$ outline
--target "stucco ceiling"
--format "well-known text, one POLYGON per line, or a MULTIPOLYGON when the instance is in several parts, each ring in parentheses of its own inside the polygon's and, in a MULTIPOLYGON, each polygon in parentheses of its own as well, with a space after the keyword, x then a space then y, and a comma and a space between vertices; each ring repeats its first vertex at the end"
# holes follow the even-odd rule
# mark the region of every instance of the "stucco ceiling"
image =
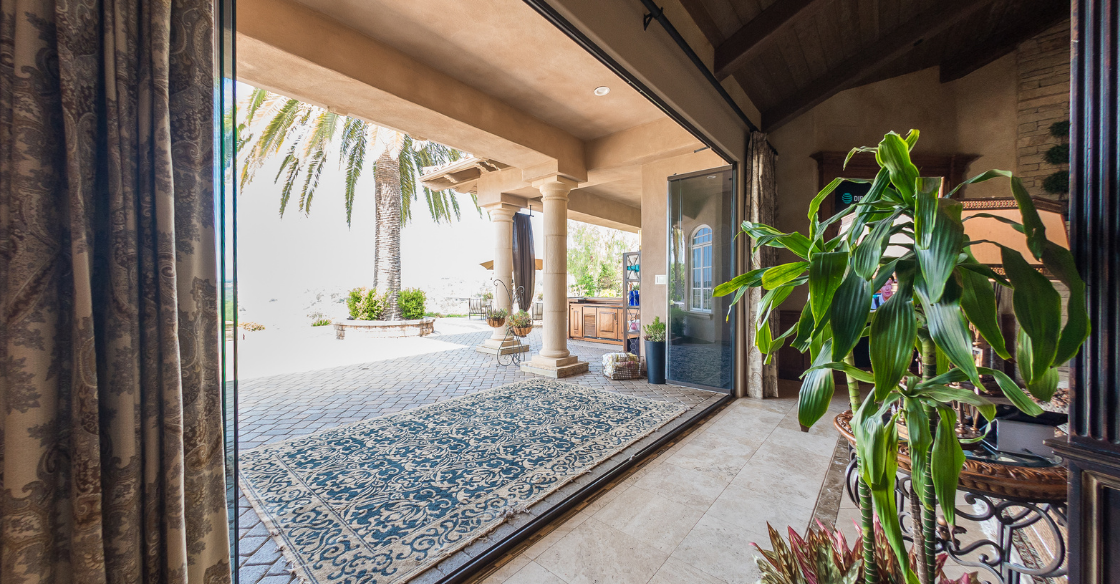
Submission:
POLYGON ((586 141, 660 118, 665 115, 521 0, 475 0, 468 2, 449 0, 296 0, 301 3, 489 95, 586 141), (611 87, 608 96, 595 96, 593 90, 599 86, 611 87))

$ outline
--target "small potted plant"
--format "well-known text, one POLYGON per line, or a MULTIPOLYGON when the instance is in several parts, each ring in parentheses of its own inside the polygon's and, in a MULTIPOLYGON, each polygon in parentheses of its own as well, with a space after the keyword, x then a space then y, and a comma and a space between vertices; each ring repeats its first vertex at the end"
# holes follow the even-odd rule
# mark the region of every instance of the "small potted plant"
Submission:
POLYGON ((520 310, 509 317, 509 325, 513 334, 519 337, 525 337, 531 332, 533 327, 532 322, 532 316, 524 310, 520 310))
POLYGON ((648 382, 652 384, 665 384, 665 379, 666 325, 656 316, 653 322, 644 326, 645 351, 646 357, 648 382))
POLYGON ((490 327, 495 328, 502 327, 505 323, 507 315, 507 310, 500 308, 487 307, 485 312, 487 323, 490 327))

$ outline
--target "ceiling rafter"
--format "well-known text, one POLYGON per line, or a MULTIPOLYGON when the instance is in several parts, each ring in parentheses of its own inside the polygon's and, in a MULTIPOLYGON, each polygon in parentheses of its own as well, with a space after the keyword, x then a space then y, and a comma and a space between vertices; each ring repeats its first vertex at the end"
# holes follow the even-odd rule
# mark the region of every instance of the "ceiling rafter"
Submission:
POLYGON ((760 53, 776 35, 790 28, 797 22, 813 14, 822 6, 826 4, 826 0, 779 0, 764 10, 715 48, 715 76, 721 80, 729 76, 760 53))
POLYGON ((982 9, 987 9, 993 0, 949 0, 938 3, 930 9, 924 10, 906 22, 900 24, 874 42, 848 58, 786 100, 762 113, 763 131, 770 132, 819 104, 842 90, 854 87, 881 67, 902 56, 918 44, 935 36, 982 9))
POLYGON ((1013 51, 1023 42, 1034 37, 1070 16, 1069 3, 1057 0, 1047 3, 1036 11, 1028 12, 1029 21, 1016 24, 998 34, 989 37, 977 45, 960 52, 954 57, 942 63, 940 67, 940 82, 945 83, 962 78, 1013 51))

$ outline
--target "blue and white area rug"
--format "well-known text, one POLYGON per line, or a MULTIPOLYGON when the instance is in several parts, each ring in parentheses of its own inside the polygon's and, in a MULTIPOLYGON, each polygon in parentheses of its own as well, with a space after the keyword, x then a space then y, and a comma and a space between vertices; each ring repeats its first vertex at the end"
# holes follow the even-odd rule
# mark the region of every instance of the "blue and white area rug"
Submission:
POLYGON ((428 406, 323 431, 250 450, 240 456, 241 485, 246 494, 303 579, 314 584, 381 584, 405 581, 502 524, 507 519, 684 413, 684 406, 547 380, 534 380, 504 386, 428 406))

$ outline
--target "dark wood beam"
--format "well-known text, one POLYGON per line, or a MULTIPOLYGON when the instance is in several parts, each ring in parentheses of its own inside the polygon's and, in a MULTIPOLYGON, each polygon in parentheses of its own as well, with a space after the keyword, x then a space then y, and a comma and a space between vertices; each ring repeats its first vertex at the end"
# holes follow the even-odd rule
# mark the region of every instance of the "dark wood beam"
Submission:
POLYGON ((947 0, 919 14, 888 32, 794 94, 762 114, 763 131, 770 132, 809 110, 842 90, 854 87, 881 67, 900 57, 922 42, 931 38, 982 9, 987 9, 992 0, 947 0))
POLYGON ((709 12, 703 4, 702 0, 681 0, 682 5, 712 46, 717 46, 723 42, 724 38, 723 34, 709 12))
POLYGON ((744 64, 759 54, 777 34, 789 29, 796 22, 809 16, 826 3, 826 0, 777 0, 715 48, 715 76, 721 80, 729 76, 744 64))
POLYGON ((1013 51, 1023 42, 1045 31, 1070 16, 1070 5, 1068 1, 1051 0, 1036 8, 1024 11, 1024 19, 1011 25, 973 46, 959 49, 956 55, 940 64, 940 82, 945 83, 964 77, 1013 51))

